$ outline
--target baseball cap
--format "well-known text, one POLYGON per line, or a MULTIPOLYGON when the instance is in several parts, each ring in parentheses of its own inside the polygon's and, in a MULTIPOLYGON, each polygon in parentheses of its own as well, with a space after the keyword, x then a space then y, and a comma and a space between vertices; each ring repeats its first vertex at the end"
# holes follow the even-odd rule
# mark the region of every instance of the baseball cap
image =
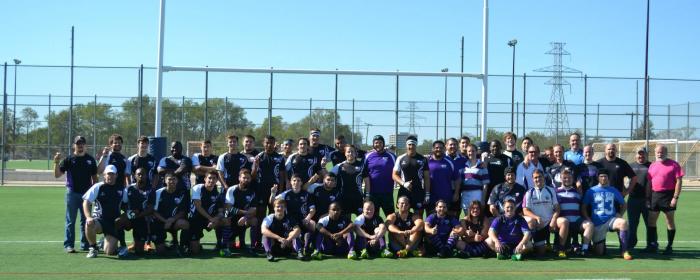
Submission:
POLYGON ((598 175, 609 175, 609 171, 607 169, 603 168, 599 169, 598 170, 598 175))
POLYGON ((510 173, 511 173, 515 174, 516 172, 515 168, 509 166, 504 169, 504 176, 510 173))
POLYGON ((73 143, 76 144, 85 144, 86 142, 86 141, 85 137, 79 135, 75 137, 73 143))
POLYGON ((115 174, 117 173, 117 169, 116 166, 112 165, 107 165, 109 166, 106 166, 103 172, 105 174, 109 173, 113 173, 115 174))

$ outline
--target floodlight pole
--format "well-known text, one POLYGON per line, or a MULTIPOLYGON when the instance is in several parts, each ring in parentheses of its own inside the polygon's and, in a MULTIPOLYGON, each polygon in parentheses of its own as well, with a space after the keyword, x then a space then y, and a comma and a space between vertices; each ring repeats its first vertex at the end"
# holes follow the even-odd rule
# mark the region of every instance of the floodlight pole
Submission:
POLYGON ((482 61, 482 88, 481 121, 481 141, 487 141, 487 107, 488 85, 488 0, 484 0, 483 11, 483 38, 482 61))
POLYGON ((155 103, 155 137, 161 137, 162 106, 162 83, 163 61, 164 37, 165 5, 166 0, 160 0, 159 32, 158 45, 157 75, 156 81, 157 93, 155 103))

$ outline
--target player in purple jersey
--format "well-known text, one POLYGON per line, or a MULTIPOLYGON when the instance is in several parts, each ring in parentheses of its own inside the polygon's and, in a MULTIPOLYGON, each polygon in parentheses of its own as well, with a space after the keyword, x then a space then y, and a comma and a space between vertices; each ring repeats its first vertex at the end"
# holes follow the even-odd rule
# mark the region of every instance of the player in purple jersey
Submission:
POLYGON ((629 260, 633 259, 627 248, 627 240, 628 223, 625 219, 621 218, 627 207, 623 196, 615 187, 609 185, 609 171, 605 169, 598 170, 598 179, 599 185, 588 190, 583 199, 582 213, 583 217, 592 221, 595 227, 592 238, 595 253, 601 255, 605 253, 605 246, 606 236, 608 232, 617 231, 620 243, 620 250, 624 259, 629 260), (587 210, 590 206, 590 215, 587 210), (619 208, 619 212, 615 210, 619 208))
POLYGON ((532 243, 530 240, 531 234, 526 221, 523 217, 516 213, 515 208, 515 201, 511 199, 507 199, 504 204, 505 210, 504 214, 493 220, 488 232, 489 237, 486 242, 490 249, 496 253, 498 259, 506 259, 510 254, 512 259, 517 261, 522 260, 522 255, 528 252, 532 247, 532 243))
POLYGON ((426 248, 430 253, 435 252, 438 257, 444 258, 453 256, 453 249, 463 229, 458 219, 453 216, 449 216, 447 212, 447 205, 445 201, 439 200, 436 204, 435 212, 431 214, 425 219, 424 230, 426 234, 427 241, 426 248))
POLYGON ((488 236, 488 232, 489 218, 484 213, 483 207, 479 201, 473 201, 469 206, 469 212, 461 221, 461 225, 463 230, 456 246, 462 256, 471 257, 481 256, 489 250, 489 248, 485 241, 488 236))
POLYGON ((389 258, 393 257, 393 253, 388 250, 385 240, 386 226, 381 217, 375 213, 374 203, 368 200, 363 203, 363 212, 354 221, 354 231, 356 234, 356 248, 361 250, 360 258, 364 259, 368 259, 370 255, 375 255, 379 254, 382 258, 389 258))
POLYGON ((389 247, 400 259, 408 256, 423 256, 423 251, 418 249, 421 239, 424 227, 424 223, 420 216, 410 212, 410 201, 406 196, 402 196, 397 199, 397 209, 398 211, 387 216, 386 223, 389 234, 389 247))
POLYGON ((316 248, 311 257, 320 261, 324 255, 343 255, 347 254, 347 259, 359 259, 354 249, 354 238, 353 231, 354 225, 347 216, 342 215, 342 211, 339 202, 334 202, 329 205, 328 215, 320 219, 317 225, 318 234, 316 236, 316 248))
POLYGON ((452 161, 445 156, 445 144, 440 140, 433 142, 433 152, 428 161, 430 178, 430 184, 431 188, 430 193, 430 201, 427 209, 434 209, 435 202, 438 200, 443 200, 449 203, 448 209, 451 215, 457 215, 459 211, 459 182, 460 184, 457 168, 452 161))
POLYGON ((370 199, 374 202, 377 209, 381 208, 386 216, 394 212, 393 192, 395 183, 392 178, 393 169, 396 159, 395 155, 385 150, 385 143, 384 138, 380 135, 375 135, 373 139, 373 150, 367 154, 364 161, 363 172, 365 191, 365 197, 370 199))
POLYGON ((290 218, 286 213, 286 201, 283 199, 277 199, 273 202, 274 208, 274 212, 266 217, 263 221, 261 226, 262 238, 262 242, 265 249, 267 261, 275 262, 275 257, 280 256, 286 256, 292 252, 296 252, 297 258, 301 260, 307 260, 307 258, 302 252, 302 246, 299 237, 301 233, 298 223, 295 219, 290 218))

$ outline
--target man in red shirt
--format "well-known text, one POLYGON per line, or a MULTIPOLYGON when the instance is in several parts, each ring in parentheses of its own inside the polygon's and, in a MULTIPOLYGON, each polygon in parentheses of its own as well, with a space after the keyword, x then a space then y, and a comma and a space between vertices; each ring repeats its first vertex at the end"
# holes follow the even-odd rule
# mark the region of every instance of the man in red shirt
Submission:
POLYGON ((658 250, 656 224, 660 211, 664 212, 666 218, 668 242, 668 245, 663 253, 668 255, 673 253, 672 246, 676 232, 674 215, 681 190, 682 182, 684 171, 677 162, 671 159, 667 158, 668 151, 666 145, 658 144, 655 149, 656 161, 650 165, 647 176, 651 186, 651 191, 648 197, 649 211, 649 226, 648 230, 651 234, 650 238, 649 251, 654 252, 658 250))

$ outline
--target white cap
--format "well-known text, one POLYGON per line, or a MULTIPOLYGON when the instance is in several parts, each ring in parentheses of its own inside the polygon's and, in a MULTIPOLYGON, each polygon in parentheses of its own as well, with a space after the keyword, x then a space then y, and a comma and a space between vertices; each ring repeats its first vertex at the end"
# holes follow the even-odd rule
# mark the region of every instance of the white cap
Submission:
POLYGON ((106 166, 103 172, 105 174, 109 173, 113 173, 115 174, 117 173, 117 169, 116 166, 112 165, 107 165, 109 166, 106 166))

